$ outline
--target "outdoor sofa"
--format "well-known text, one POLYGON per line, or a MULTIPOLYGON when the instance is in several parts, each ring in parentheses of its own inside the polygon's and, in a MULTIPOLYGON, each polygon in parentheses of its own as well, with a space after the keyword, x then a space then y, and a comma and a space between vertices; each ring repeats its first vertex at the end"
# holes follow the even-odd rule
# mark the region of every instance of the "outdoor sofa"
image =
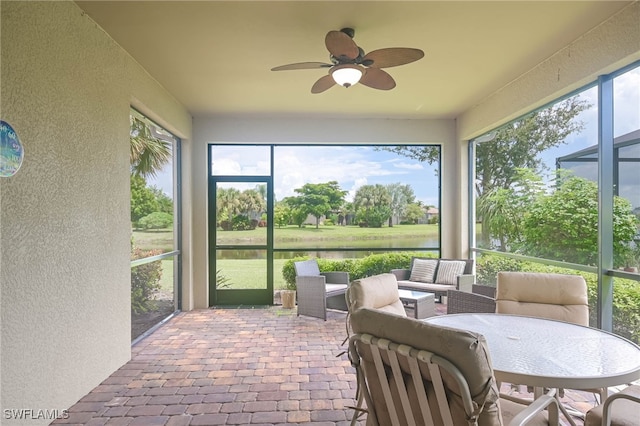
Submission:
POLYGON ((394 269, 390 272, 396 276, 399 288, 418 291, 434 293, 440 301, 443 296, 447 296, 447 290, 455 290, 472 293, 472 287, 474 283, 473 266, 474 259, 446 259, 413 257, 409 269, 394 269))

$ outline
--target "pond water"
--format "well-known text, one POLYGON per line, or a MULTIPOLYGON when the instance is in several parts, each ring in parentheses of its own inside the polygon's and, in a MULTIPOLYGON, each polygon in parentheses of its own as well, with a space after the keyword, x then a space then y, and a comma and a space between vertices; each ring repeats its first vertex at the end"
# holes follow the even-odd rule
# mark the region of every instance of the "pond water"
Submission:
MULTIPOLYGON (((304 255, 309 255, 313 257, 332 258, 359 258, 377 252, 384 252, 384 249, 420 249, 429 248, 438 249, 439 243, 437 238, 416 237, 412 238, 405 237, 401 238, 369 239, 335 240, 316 240, 310 241, 276 242, 274 255, 274 259, 288 259, 304 255)), ((250 249, 246 250, 217 250, 216 255, 217 259, 258 259, 266 257, 266 250, 259 250, 250 249)))

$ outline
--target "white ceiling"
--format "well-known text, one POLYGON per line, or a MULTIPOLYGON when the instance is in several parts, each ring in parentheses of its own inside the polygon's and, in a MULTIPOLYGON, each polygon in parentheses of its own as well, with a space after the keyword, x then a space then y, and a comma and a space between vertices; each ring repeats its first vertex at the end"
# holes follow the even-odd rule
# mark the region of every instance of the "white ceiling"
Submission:
POLYGON ((315 116, 342 116, 405 118, 455 118, 605 20, 631 1, 600 1, 499 1, 495 2, 473 1, 336 1, 332 2, 318 1, 77 1, 78 5, 103 28, 195 116, 220 115, 315 116), (356 31, 354 41, 367 52, 384 47, 409 47, 423 49, 426 57, 414 63, 386 69, 398 85, 389 92, 357 85, 347 89, 336 86, 321 94, 310 94, 312 84, 326 73, 325 69, 271 72, 271 67, 305 61, 329 62, 324 42, 326 32, 352 26, 356 31))

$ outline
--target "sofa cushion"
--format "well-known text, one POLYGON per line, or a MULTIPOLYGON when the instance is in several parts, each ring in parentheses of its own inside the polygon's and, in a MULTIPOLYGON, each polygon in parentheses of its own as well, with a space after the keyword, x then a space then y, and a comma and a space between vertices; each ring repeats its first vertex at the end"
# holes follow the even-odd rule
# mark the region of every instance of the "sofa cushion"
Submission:
POLYGON ((435 283, 442 284, 455 285, 457 281, 457 277, 463 274, 465 267, 466 263, 463 261, 445 260, 441 260, 438 265, 435 281, 435 283))
POLYGON ((413 281, 429 283, 433 283, 437 266, 438 266, 438 259, 419 259, 417 258, 413 260, 411 272, 409 280, 413 281))
POLYGON ((473 274, 474 259, 451 259, 441 258, 440 261, 460 261, 465 263, 465 266, 463 274, 468 275, 473 274))
POLYGON ((410 289, 412 290, 433 293, 437 292, 445 294, 449 290, 456 290, 456 285, 452 285, 435 283, 425 283, 407 280, 398 280, 398 286, 403 289, 410 289))

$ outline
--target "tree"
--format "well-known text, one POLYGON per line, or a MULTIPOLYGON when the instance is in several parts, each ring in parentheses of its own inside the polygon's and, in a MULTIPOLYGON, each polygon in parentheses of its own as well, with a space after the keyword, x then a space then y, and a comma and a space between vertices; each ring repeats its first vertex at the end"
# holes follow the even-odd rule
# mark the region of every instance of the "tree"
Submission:
POLYGON ((403 217, 403 221, 408 223, 417 224, 420 219, 424 217, 425 213, 423 209, 419 204, 415 203, 411 203, 406 206, 403 217))
POLYGON ((241 213, 250 218, 251 214, 254 213, 257 215, 265 210, 266 206, 266 201, 257 190, 253 189, 247 189, 240 194, 238 204, 238 208, 241 213))
POLYGON ((386 185, 386 187, 391 199, 390 206, 392 214, 389 218, 389 227, 393 227, 393 216, 400 218, 404 216, 407 206, 415 201, 415 195, 413 190, 410 185, 404 185, 400 183, 394 183, 386 185))
POLYGON ((315 184, 308 183, 294 190, 299 195, 294 203, 296 207, 301 208, 310 214, 316 217, 316 227, 318 229, 320 217, 329 213, 333 210, 339 210, 344 201, 347 191, 341 190, 337 181, 329 181, 331 182, 315 184))
POLYGON ((170 142, 158 138, 153 135, 151 128, 148 123, 137 117, 132 114, 130 116, 130 156, 131 174, 143 177, 155 176, 158 171, 171 160, 171 152, 172 146, 170 142))
MULTIPOLYGON (((587 265, 597 265, 598 232, 598 187, 596 183, 579 177, 571 177, 562 181, 554 193, 538 197, 529 210, 524 221, 524 246, 526 254, 556 260, 587 265)), ((632 214, 630 201, 616 195, 614 199, 613 214, 613 247, 616 266, 622 265, 630 243, 637 231, 637 218, 632 214)))
MULTIPOLYGON (((485 193, 503 196, 496 188, 508 190, 518 177, 518 169, 530 169, 539 175, 546 169, 539 154, 546 150, 564 143, 569 135, 583 129, 583 123, 575 120, 579 113, 590 107, 589 103, 574 96, 545 109, 537 111, 521 119, 506 125, 496 131, 492 140, 476 144, 476 194, 478 198, 478 216, 483 220, 482 239, 487 246, 490 239, 489 228, 483 224, 485 211, 479 208, 481 204, 488 207, 489 203, 482 203, 480 199, 485 193)), ((423 162, 434 163, 439 160, 439 147, 431 146, 395 146, 379 148, 423 162)))
POLYGON ((378 151, 382 150, 395 153, 402 156, 416 160, 420 162, 426 162, 429 164, 437 163, 440 159, 440 147, 433 145, 419 145, 415 146, 400 145, 396 146, 379 146, 374 149, 378 151))
POLYGON ((319 194, 308 194, 303 197, 304 201, 304 205, 307 213, 313 215, 316 219, 316 228, 320 227, 319 226, 320 217, 327 214, 331 211, 331 204, 329 204, 327 197, 319 194))
POLYGON ((301 228, 307 218, 308 214, 306 210, 301 208, 295 208, 293 209, 292 210, 292 222, 300 228, 301 228))
POLYGON ((361 226, 381 228, 384 222, 388 220, 392 213, 390 207, 391 201, 391 197, 386 187, 380 184, 374 185, 362 185, 356 192, 353 203, 356 213, 356 219, 361 226))
POLYGON ((240 191, 235 188, 224 188, 218 187, 216 194, 216 220, 219 226, 226 230, 231 230, 231 221, 235 215, 239 212, 240 205, 240 191))
POLYGON ((516 169, 512 186, 508 188, 493 188, 478 199, 477 209, 482 212, 483 222, 483 227, 492 237, 492 242, 496 243, 498 247, 489 247, 504 251, 517 248, 523 239, 524 221, 526 214, 536 199, 544 193, 543 183, 540 177, 528 169, 516 169))
POLYGON ((303 201, 302 197, 296 196, 298 197, 287 197, 282 200, 282 204, 286 205, 290 209, 291 219, 292 223, 298 226, 298 227, 302 227, 308 215, 306 207, 303 206, 303 201))
POLYGON ((136 175, 131 175, 130 179, 131 199, 130 210, 131 208, 131 222, 135 224, 142 218, 158 210, 159 208, 156 196, 153 190, 147 187, 145 179, 143 177, 136 175))
POLYGON ((480 200, 486 194, 494 194, 499 193, 496 188, 510 189, 519 177, 519 169, 529 169, 540 175, 547 169, 540 156, 542 152, 565 143, 568 136, 583 129, 584 125, 581 121, 574 120, 578 114, 590 106, 587 102, 575 96, 558 103, 551 107, 534 112, 523 118, 504 126, 496 131, 492 140, 476 144, 476 194, 478 198, 478 215, 483 222, 481 244, 489 245, 490 238, 489 227, 484 226, 484 215, 488 212, 479 207, 489 207, 489 204, 480 200))
POLYGON ((158 211, 166 213, 173 214, 173 200, 168 196, 160 189, 152 185, 150 188, 152 192, 153 192, 158 203, 158 211))
POLYGON ((544 172, 546 168, 539 154, 551 148, 566 143, 566 138, 572 133, 581 131, 585 125, 580 121, 573 120, 578 114, 590 106, 587 102, 575 96, 558 103, 551 107, 534 112, 497 130, 494 138, 490 141, 478 143, 476 147, 476 174, 478 181, 476 188, 478 197, 494 188, 509 188, 519 176, 517 170, 527 168, 538 174, 544 172))
POLYGON ((255 190, 265 202, 266 205, 267 193, 267 185, 265 184, 259 184, 255 186, 255 190))
POLYGON ((280 228, 289 224, 292 220, 292 212, 291 208, 284 203, 280 203, 274 207, 274 224, 280 228))

